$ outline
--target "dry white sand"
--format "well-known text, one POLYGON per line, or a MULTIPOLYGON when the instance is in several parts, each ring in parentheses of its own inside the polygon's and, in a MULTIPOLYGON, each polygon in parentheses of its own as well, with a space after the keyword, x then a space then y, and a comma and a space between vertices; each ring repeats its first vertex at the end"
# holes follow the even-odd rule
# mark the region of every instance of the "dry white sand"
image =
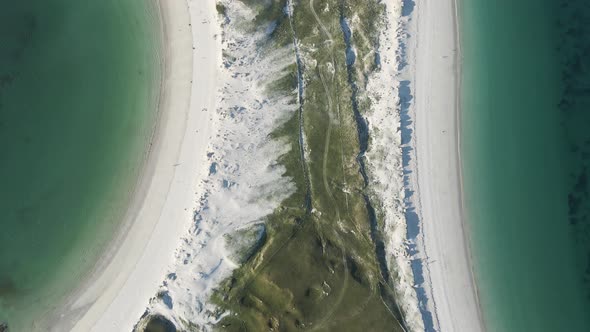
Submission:
POLYGON ((461 171, 459 141, 459 122, 460 52, 457 34, 455 0, 406 1, 384 0, 387 10, 387 24, 380 37, 380 50, 381 68, 369 78, 368 91, 372 104, 367 113, 371 142, 366 154, 372 193, 380 201, 385 231, 385 246, 397 300, 409 331, 476 332, 484 330, 477 293, 477 287, 473 279, 466 225, 463 217, 461 171))
MULTIPOLYGON (((281 202, 295 192, 295 186, 290 177, 285 176, 286 169, 279 162, 281 156, 295 148, 288 140, 272 137, 272 132, 295 115, 298 109, 296 89, 291 94, 275 93, 268 88, 290 71, 295 60, 292 44, 277 47, 265 43, 272 30, 272 26, 253 27, 256 12, 237 0, 219 0, 226 7, 226 17, 218 16, 218 22, 222 31, 221 46, 224 54, 223 65, 219 70, 220 79, 215 112, 213 136, 209 144, 209 160, 211 171, 203 182, 203 196, 196 202, 197 210, 194 222, 189 231, 184 233, 166 275, 162 275, 162 286, 157 290, 161 296, 150 301, 148 313, 162 315, 175 323, 179 330, 189 329, 189 325, 197 325, 207 331, 220 317, 216 307, 210 300, 213 290, 238 267, 233 254, 237 247, 234 241, 228 241, 228 236, 236 236, 237 232, 264 224, 266 216, 272 213, 281 202)), ((188 1, 192 11, 202 10, 201 0, 188 1)))
POLYGON ((186 0, 161 0, 159 4, 163 30, 164 49, 162 54, 164 69, 159 106, 160 118, 141 178, 123 223, 123 227, 86 282, 68 298, 65 305, 49 318, 49 323, 42 324, 43 328, 48 324, 51 331, 130 331, 145 310, 150 298, 154 296, 170 262, 174 261, 174 253, 181 237, 191 225, 194 206, 199 197, 200 181, 207 172, 206 152, 211 132, 211 113, 215 106, 217 70, 221 62, 219 44, 216 40, 217 29, 215 1, 205 1, 190 16, 186 0), (191 24, 199 26, 191 30, 191 24))
POLYGON ((376 208, 381 212, 384 231, 384 241, 386 256, 397 303, 402 313, 408 331, 425 331, 420 303, 415 286, 416 280, 412 266, 413 258, 409 246, 413 245, 413 239, 408 237, 409 229, 406 214, 405 198, 406 194, 404 158, 403 150, 407 148, 405 128, 402 127, 406 102, 402 101, 402 88, 399 76, 404 67, 399 64, 404 63, 403 51, 407 34, 406 30, 408 18, 402 16, 402 3, 397 0, 385 0, 386 10, 385 25, 379 37, 379 48, 380 68, 370 75, 367 86, 367 94, 371 101, 371 107, 365 111, 369 130, 370 142, 366 155, 367 172, 370 182, 369 189, 376 208))
POLYGON ((460 151, 459 95, 461 55, 458 37, 456 3, 452 0, 429 0, 417 2, 410 29, 410 35, 408 49, 409 69, 407 77, 412 83, 413 104, 410 108, 410 115, 413 121, 412 146, 414 150, 410 167, 413 171, 410 175, 410 185, 416 192, 413 201, 420 220, 421 232, 417 246, 423 255, 425 289, 430 298, 429 307, 433 317, 433 327, 439 331, 466 331, 475 332, 485 330, 479 305, 477 289, 473 276, 468 237, 469 233, 463 214, 460 151))

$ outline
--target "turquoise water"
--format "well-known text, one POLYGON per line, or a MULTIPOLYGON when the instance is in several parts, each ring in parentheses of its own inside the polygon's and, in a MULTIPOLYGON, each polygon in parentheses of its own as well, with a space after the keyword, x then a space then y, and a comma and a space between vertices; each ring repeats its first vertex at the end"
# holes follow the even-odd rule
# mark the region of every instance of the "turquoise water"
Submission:
POLYGON ((586 97, 590 92, 588 43, 581 42, 586 37, 588 10, 583 1, 530 0, 463 0, 461 4, 462 47, 464 55, 463 76, 462 141, 467 213, 471 234, 475 267, 484 315, 489 331, 590 331, 590 306, 588 280, 590 202, 585 172, 590 156, 590 103, 586 97))
POLYGON ((55 305, 88 271, 120 222, 126 204, 135 184, 155 122, 159 75, 159 30, 152 2, 141 0, 32 0, 24 1, 0 0, 0 212, 0 321, 8 322, 12 332, 29 331, 32 322, 51 310, 55 305))

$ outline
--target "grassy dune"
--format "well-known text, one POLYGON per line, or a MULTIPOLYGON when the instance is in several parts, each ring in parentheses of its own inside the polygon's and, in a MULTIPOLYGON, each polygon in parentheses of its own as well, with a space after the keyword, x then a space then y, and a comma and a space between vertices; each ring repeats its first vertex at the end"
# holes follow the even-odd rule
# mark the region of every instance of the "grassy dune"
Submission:
MULTIPOLYGON (((377 32, 384 13, 377 0, 357 1, 329 0, 303 0, 290 3, 286 0, 241 0, 257 13, 256 19, 246 28, 256 30, 274 27, 261 47, 269 49, 293 45, 293 57, 299 59, 283 77, 278 77, 268 88, 270 92, 291 96, 300 107, 297 114, 273 133, 274 137, 289 141, 294 148, 280 159, 298 188, 266 221, 265 243, 215 292, 214 299, 221 311, 231 312, 216 326, 223 331, 289 331, 293 330, 338 331, 402 331, 402 320, 388 285, 388 274, 380 262, 378 246, 380 225, 366 193, 366 183, 362 173, 363 163, 360 155, 369 138, 360 131, 363 110, 370 106, 363 93, 366 78, 376 67, 377 32), (354 33, 350 42, 356 50, 356 62, 347 64, 347 41, 343 18, 352 26, 354 33), (285 13, 286 6, 293 6, 292 16, 285 13)), ((219 4, 220 15, 225 15, 225 7, 219 4)))

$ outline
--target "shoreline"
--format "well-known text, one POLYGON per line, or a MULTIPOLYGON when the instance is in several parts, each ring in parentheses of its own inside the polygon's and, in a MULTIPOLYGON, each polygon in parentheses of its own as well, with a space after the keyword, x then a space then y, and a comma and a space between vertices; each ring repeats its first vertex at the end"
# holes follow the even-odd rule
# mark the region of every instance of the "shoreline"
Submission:
POLYGON ((470 244, 469 229, 465 216, 461 153, 461 53, 458 4, 456 0, 429 4, 423 3, 416 5, 413 27, 417 40, 411 41, 410 52, 415 52, 410 75, 414 86, 414 105, 410 106, 410 117, 416 121, 411 125, 415 160, 410 163, 411 174, 409 187, 418 193, 413 200, 417 211, 422 229, 418 238, 418 244, 426 286, 427 310, 433 315, 431 329, 442 331, 486 331, 479 299, 478 290, 474 275, 470 244), (448 116, 449 108, 453 110, 453 116, 448 116))
POLYGON ((66 330, 83 331, 131 330, 143 313, 150 299, 155 296, 182 236, 192 224, 194 209, 200 192, 199 183, 207 171, 206 151, 212 126, 208 110, 213 110, 215 106, 217 56, 216 47, 204 47, 210 53, 202 54, 190 50, 197 44, 215 43, 215 8, 212 4, 207 12, 202 11, 193 16, 186 1, 172 2, 158 0, 153 3, 159 13, 162 65, 160 88, 158 107, 158 117, 145 161, 120 228, 86 279, 66 297, 65 303, 36 323, 35 330, 62 331, 66 330), (201 88, 192 83, 198 77, 208 77, 201 88), (209 76, 194 72, 193 68, 211 72, 209 76), (191 28, 192 22, 201 22, 199 31, 191 28))
MULTIPOLYGON (((203 191, 201 180, 206 177, 209 165, 206 154, 212 127, 211 114, 215 111, 220 46, 215 37, 219 32, 216 22, 215 2, 208 3, 206 9, 190 7, 190 0, 178 2, 155 0, 154 5, 159 8, 162 38, 162 77, 160 83, 160 95, 157 120, 146 159, 120 228, 87 278, 68 297, 61 311, 35 328, 50 326, 49 331, 85 331, 132 330, 157 292, 169 268, 175 261, 174 256, 179 244, 194 222, 194 212, 203 191), (197 78, 204 79, 202 88, 196 84, 197 78), (209 53, 201 54, 200 49, 207 49, 209 53), (189 46, 198 50, 189 52, 189 46), (193 23, 200 28, 191 28, 193 23)), ((427 303, 420 303, 420 308, 434 315, 432 324, 426 326, 426 331, 485 331, 473 268, 464 201, 461 152, 461 60, 458 0, 417 4, 410 18, 408 32, 412 35, 407 42, 408 68, 401 73, 399 80, 409 79, 413 100, 409 107, 411 141, 407 146, 413 148, 409 165, 409 183, 403 187, 417 192, 410 200, 418 215, 420 231, 416 239, 419 261, 423 264, 427 303), (454 115, 449 117, 450 107, 454 115)), ((421 287, 415 274, 416 287, 421 287)))
POLYGON ((462 26, 460 13, 461 9, 461 0, 453 0, 455 31, 454 29, 455 39, 455 43, 457 51, 455 57, 456 68, 455 72, 456 78, 456 105, 455 112, 457 131, 456 129, 457 143, 457 157, 459 177, 459 189, 461 208, 461 218, 463 226, 463 238, 465 243, 467 260, 470 268, 470 275, 472 284, 474 288, 475 303, 477 307, 478 315, 482 331, 487 331, 483 309, 480 298, 479 286, 477 282, 473 255, 473 251, 470 226, 467 221, 468 211, 465 201, 465 195, 464 174, 462 154, 463 149, 462 140, 462 104, 463 60, 462 41, 461 26, 462 26))
MULTIPOLYGON (((261 223, 269 215, 295 190, 291 177, 284 177, 285 168, 277 166, 279 158, 295 147, 284 140, 267 139, 276 129, 290 119, 299 108, 292 102, 298 96, 294 93, 288 96, 270 94, 266 87, 295 60, 290 56, 291 46, 281 47, 275 51, 267 47, 258 52, 260 44, 267 36, 264 30, 252 31, 255 10, 238 1, 223 0, 217 2, 224 17, 217 16, 219 57, 223 53, 223 66, 218 66, 218 87, 214 115, 215 128, 209 143, 208 164, 210 170, 205 180, 195 216, 195 222, 183 236, 182 241, 176 249, 175 260, 170 265, 158 291, 161 296, 150 302, 145 316, 163 315, 180 329, 208 326, 219 321, 216 304, 210 300, 214 291, 239 265, 232 256, 232 246, 227 243, 227 236, 261 223)), ((199 6, 191 6, 192 13, 203 9, 199 6)), ((142 319, 138 326, 142 326, 148 320, 142 319)))

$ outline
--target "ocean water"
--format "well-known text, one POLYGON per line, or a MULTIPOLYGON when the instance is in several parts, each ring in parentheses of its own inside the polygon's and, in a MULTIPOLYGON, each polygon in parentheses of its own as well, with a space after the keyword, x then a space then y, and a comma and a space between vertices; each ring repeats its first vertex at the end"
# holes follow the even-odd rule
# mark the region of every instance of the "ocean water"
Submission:
POLYGON ((153 1, 139 0, 32 0, 24 1, 0 0, 0 322, 8 322, 11 332, 31 331, 33 322, 48 314, 90 269, 120 223, 126 205, 136 183, 155 124, 160 73, 159 44, 159 25, 153 1))
POLYGON ((590 77, 589 7, 586 1, 526 0, 463 0, 460 5, 463 59, 462 74, 462 144, 466 209, 475 269, 485 321, 489 331, 590 331, 590 259, 590 201, 587 174, 590 157, 590 77))

